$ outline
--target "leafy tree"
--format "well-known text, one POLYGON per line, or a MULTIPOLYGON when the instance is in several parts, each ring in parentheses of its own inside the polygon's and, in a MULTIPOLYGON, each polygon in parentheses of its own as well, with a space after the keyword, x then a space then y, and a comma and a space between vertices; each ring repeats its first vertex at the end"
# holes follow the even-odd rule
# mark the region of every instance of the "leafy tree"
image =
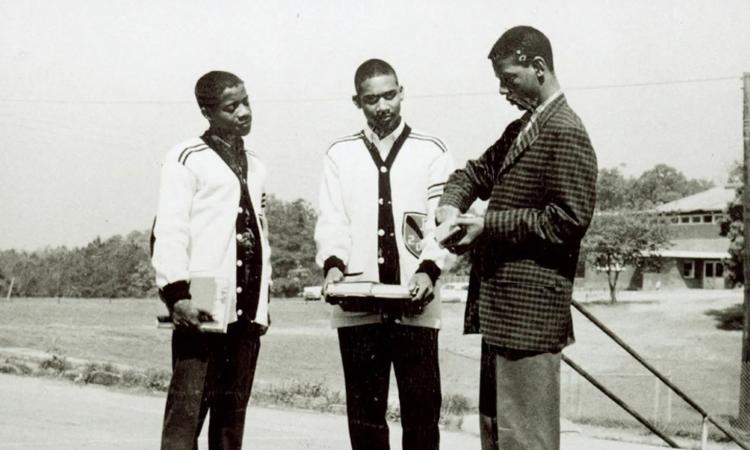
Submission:
POLYGON ((727 184, 742 184, 744 179, 744 167, 743 163, 739 160, 735 160, 731 165, 727 179, 727 184))
POLYGON ((707 180, 688 179, 678 170, 666 164, 657 164, 654 168, 645 172, 631 184, 628 194, 628 202, 630 207, 637 210, 644 210, 708 189, 714 184, 707 180))
MULTIPOLYGON (((125 236, 116 235, 105 240, 98 237, 82 247, 70 249, 65 247, 49 248, 32 252, 21 252, 13 250, 0 251, 0 290, 7 291, 10 278, 15 277, 14 296, 29 296, 102 297, 106 298, 154 296, 156 292, 154 284, 154 273, 150 263, 149 240, 150 233, 146 231, 134 231, 125 236)), ((314 263, 315 247, 313 235, 316 218, 313 208, 302 199, 286 202, 271 196, 267 209, 270 225, 270 237, 275 278, 283 295, 296 295, 304 285, 319 283, 319 272, 314 263)))
POLYGON ((619 210, 627 207, 628 193, 633 181, 625 178, 618 168, 607 169, 607 167, 599 170, 596 189, 597 193, 597 206, 600 211, 619 210))
POLYGON ((625 177, 618 168, 604 168, 600 169, 597 180, 597 210, 602 211, 631 210, 646 210, 658 205, 700 192, 712 187, 712 182, 701 179, 689 179, 683 174, 672 167, 665 164, 658 164, 637 178, 625 177))
MULTIPOLYGON (((743 204, 742 200, 743 194, 743 189, 742 184, 740 184, 736 191, 735 197, 727 206, 727 214, 724 220, 719 223, 720 228, 719 235, 729 238, 729 245, 728 249, 729 257, 724 263, 727 275, 726 276, 732 286, 740 283, 744 283, 744 223, 743 204)), ((736 161, 733 165, 728 176, 728 182, 732 183, 742 183, 744 171, 744 166, 740 161, 736 161)))
POLYGON ((315 265, 315 257, 316 249, 314 239, 314 230, 317 216, 313 207, 306 201, 301 198, 287 203, 270 194, 267 199, 266 209, 269 225, 269 241, 272 248, 271 259, 273 270, 274 283, 272 294, 282 296, 290 296, 297 295, 305 285, 319 284, 321 276, 319 268, 315 265))
POLYGON ((582 242, 582 256, 593 263, 607 274, 611 302, 616 302, 616 286, 620 273, 626 266, 659 268, 661 261, 657 251, 669 246, 669 232, 666 224, 661 223, 655 215, 640 213, 623 213, 596 214, 590 227, 582 242))

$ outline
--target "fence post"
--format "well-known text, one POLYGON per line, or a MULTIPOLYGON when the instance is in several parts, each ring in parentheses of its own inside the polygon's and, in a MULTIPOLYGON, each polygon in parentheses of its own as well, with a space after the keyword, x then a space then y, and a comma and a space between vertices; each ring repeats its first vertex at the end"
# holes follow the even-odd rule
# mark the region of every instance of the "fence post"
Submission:
POLYGON ((11 280, 7 294, 6 299, 9 303, 11 301, 11 297, 12 291, 14 285, 15 277, 12 277, 11 280))
MULTIPOLYGON (((672 391, 671 389, 667 389, 666 410, 666 421, 667 423, 671 423, 672 417, 672 391)), ((671 372, 667 372, 667 378, 671 379, 671 372)))
POLYGON ((582 409, 581 386, 581 382, 580 377, 576 377, 576 398, 575 417, 579 420, 582 414, 582 409))
POLYGON ((656 423, 659 419, 660 393, 660 382, 658 378, 654 378, 654 387, 653 410, 653 419, 656 423))
POLYGON ((703 416, 702 420, 701 443, 701 450, 707 450, 708 438, 708 420, 707 416, 703 416))

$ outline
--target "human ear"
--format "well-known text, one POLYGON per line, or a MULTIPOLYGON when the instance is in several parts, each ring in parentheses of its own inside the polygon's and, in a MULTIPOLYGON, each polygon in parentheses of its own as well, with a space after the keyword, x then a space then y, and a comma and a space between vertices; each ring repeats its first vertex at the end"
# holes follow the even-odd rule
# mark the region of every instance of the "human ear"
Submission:
POLYGON ((352 101, 357 108, 361 110, 361 106, 358 93, 352 96, 352 101))
POLYGON ((543 77, 547 71, 547 67, 546 62, 543 57, 537 56, 533 58, 532 63, 531 63, 537 77, 543 77))
POLYGON ((205 107, 201 107, 200 109, 202 114, 208 121, 210 124, 212 121, 212 115, 210 111, 205 107))

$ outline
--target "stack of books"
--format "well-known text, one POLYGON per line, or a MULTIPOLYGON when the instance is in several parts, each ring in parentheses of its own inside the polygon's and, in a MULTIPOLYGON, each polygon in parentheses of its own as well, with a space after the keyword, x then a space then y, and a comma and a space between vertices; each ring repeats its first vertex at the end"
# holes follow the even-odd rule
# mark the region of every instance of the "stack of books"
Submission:
POLYGON ((407 307, 411 299, 411 293, 407 287, 399 285, 391 285, 372 282, 342 282, 328 285, 325 292, 326 302, 339 306, 346 311, 354 312, 401 313, 407 307))

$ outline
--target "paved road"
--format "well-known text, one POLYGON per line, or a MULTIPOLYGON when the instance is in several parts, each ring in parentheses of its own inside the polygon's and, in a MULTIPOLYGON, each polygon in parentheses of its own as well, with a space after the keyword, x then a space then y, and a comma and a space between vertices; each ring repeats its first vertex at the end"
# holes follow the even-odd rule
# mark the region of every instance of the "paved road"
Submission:
MULTIPOLYGON (((163 396, 140 395, 113 391, 95 386, 81 386, 65 381, 6 375, 0 375, 0 449, 35 449, 87 450, 91 449, 124 450, 142 450, 158 448, 161 421, 164 402, 163 396)), ((348 443, 345 420, 343 416, 292 410, 252 407, 248 411, 244 448, 256 450, 348 450, 348 443)), ((563 450, 652 450, 660 448, 591 438, 575 433, 562 433, 563 450)), ((442 432, 442 449, 449 450, 479 449, 479 439, 473 432, 442 432)), ((393 425, 392 430, 392 448, 400 449, 400 427, 393 425)), ((207 448, 204 439, 200 448, 207 448)))

